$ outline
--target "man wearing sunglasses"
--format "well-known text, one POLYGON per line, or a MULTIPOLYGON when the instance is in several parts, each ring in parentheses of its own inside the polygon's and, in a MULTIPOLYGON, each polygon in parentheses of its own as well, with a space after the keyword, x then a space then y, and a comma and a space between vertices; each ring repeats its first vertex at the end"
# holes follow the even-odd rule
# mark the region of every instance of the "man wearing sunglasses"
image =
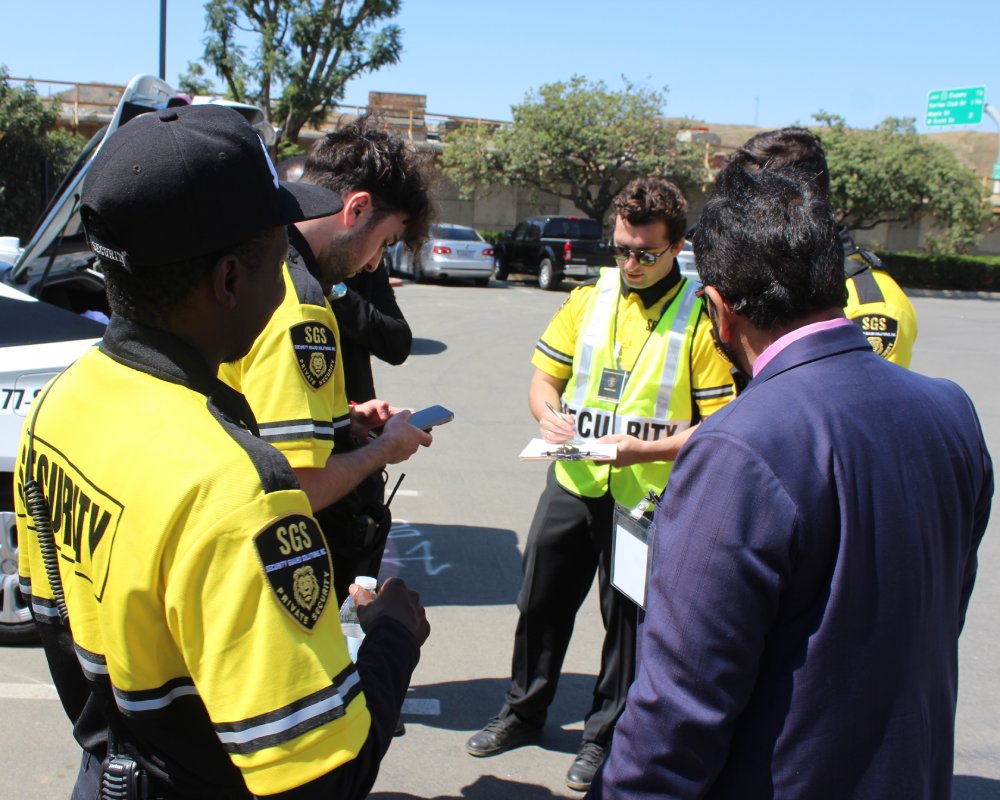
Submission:
POLYGON ((656 510, 646 610, 639 637, 641 661, 607 761, 594 780, 587 800, 651 800, 662 798, 861 800, 892 798, 923 800, 951 797, 959 640, 976 574, 977 549, 988 522, 993 492, 993 469, 971 399, 953 382, 922 376, 881 359, 844 313, 843 251, 829 206, 808 175, 778 170, 747 170, 734 162, 718 177, 716 195, 704 208, 694 243, 697 266, 720 339, 751 380, 739 399, 704 423, 679 456, 665 502, 656 510), (878 415, 858 411, 858 397, 879 408, 878 415))
POLYGON ((634 672, 637 606, 610 584, 612 521, 616 501, 632 510, 651 492, 663 492, 675 456, 695 424, 726 404, 734 394, 727 365, 714 350, 710 325, 693 285, 684 278, 675 259, 684 242, 687 203, 676 186, 660 178, 643 178, 631 182, 613 202, 616 215, 612 252, 619 269, 605 269, 596 283, 575 289, 539 339, 532 362, 536 368, 529 388, 529 405, 545 441, 555 445, 578 438, 617 442, 618 458, 612 464, 578 460, 553 463, 528 536, 523 563, 524 579, 518 602, 520 615, 515 635, 511 685, 500 713, 466 743, 471 756, 493 756, 539 737, 555 691, 576 615, 597 574, 606 633, 592 705, 586 716, 581 747, 567 775, 567 786, 585 791, 608 746, 634 672))

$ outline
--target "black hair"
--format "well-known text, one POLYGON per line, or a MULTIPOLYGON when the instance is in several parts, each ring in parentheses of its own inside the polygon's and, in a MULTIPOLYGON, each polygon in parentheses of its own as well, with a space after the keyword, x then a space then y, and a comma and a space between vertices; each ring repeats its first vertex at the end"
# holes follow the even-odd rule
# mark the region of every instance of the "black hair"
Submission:
POLYGON ((816 312, 845 306, 848 297, 843 275, 843 250, 831 208, 810 179, 794 171, 748 171, 736 163, 725 167, 716 194, 703 209, 693 243, 698 273, 704 284, 714 286, 728 303, 758 330, 775 330, 816 312))
MULTIPOLYGON (((789 127, 781 129, 759 133, 749 139, 727 159, 727 165, 740 165, 746 170, 777 170, 796 169, 812 182, 823 198, 828 198, 830 191, 830 176, 821 140, 809 130, 799 127, 789 127)), ((719 179, 726 180, 721 173, 715 183, 719 187, 719 179)))
POLYGON ((663 221, 666 225, 668 243, 674 245, 683 240, 687 226, 686 218, 687 202, 679 188, 671 182, 663 178, 653 177, 644 177, 631 180, 613 200, 613 207, 617 215, 632 226, 643 226, 663 221))
POLYGON ((429 189, 429 172, 426 161, 400 137, 377 128, 378 121, 364 114, 353 122, 336 131, 327 134, 316 142, 307 156, 301 180, 333 191, 343 197, 354 191, 367 191, 372 197, 377 213, 374 220, 387 213, 404 212, 409 218, 402 239, 412 248, 418 247, 427 236, 433 212, 429 189))

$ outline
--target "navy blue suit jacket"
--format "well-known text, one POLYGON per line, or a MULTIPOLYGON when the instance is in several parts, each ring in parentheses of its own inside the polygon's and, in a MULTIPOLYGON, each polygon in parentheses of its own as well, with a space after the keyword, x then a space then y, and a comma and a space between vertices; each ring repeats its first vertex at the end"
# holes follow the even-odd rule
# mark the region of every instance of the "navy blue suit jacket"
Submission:
POLYGON ((951 797, 958 642, 976 572, 976 552, 987 523, 993 488, 992 467, 972 402, 956 384, 907 371, 876 356, 854 325, 807 335, 779 353, 736 400, 704 422, 677 459, 664 503, 656 512, 651 583, 640 636, 638 670, 608 758, 590 791, 589 798, 746 798, 914 800, 951 797))

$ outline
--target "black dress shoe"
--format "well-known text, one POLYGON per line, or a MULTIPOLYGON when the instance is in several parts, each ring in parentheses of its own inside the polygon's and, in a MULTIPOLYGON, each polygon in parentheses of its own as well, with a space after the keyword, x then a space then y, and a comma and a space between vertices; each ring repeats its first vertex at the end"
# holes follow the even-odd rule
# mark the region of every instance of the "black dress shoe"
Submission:
POLYGON ((566 776, 566 783, 569 788, 579 791, 587 791, 597 770, 604 760, 606 753, 606 747, 594 742, 584 741, 566 776))
POLYGON ((529 725, 514 715, 505 718, 497 717, 491 718, 482 730, 472 736, 466 743, 466 749, 469 754, 478 757, 493 756, 535 740, 542 736, 542 727, 529 725))

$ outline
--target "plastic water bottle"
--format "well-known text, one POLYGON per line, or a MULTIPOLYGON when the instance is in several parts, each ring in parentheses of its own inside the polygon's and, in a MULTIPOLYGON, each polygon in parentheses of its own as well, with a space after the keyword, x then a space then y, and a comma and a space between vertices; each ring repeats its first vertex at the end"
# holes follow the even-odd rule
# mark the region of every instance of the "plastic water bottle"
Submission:
MULTIPOLYGON (((352 661, 356 663, 361 643, 364 638, 365 634, 358 617, 357 606, 352 597, 348 595, 340 609, 340 620, 349 655, 352 661)), ((357 576, 354 582, 374 596, 377 585, 377 578, 369 576, 357 576)))

